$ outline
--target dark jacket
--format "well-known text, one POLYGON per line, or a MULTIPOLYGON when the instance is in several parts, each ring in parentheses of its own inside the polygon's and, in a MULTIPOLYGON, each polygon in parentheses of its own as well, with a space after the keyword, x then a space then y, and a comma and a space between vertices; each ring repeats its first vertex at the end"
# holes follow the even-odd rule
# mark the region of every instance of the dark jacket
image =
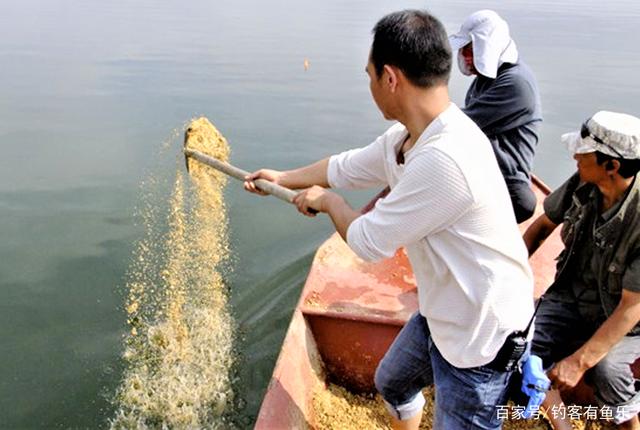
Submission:
MULTIPOLYGON (((557 259, 557 269, 555 281, 549 290, 560 288, 570 283, 564 281, 566 276, 571 276, 571 262, 586 242, 596 246, 602 257, 600 266, 597 271, 597 285, 604 314, 609 317, 620 302, 623 287, 640 292, 640 271, 636 265, 633 270, 628 270, 633 263, 640 266, 640 180, 635 180, 620 207, 613 217, 597 228, 593 229, 594 217, 599 215, 598 204, 600 192, 596 185, 580 182, 579 176, 576 172, 564 185, 545 200, 545 212, 556 225, 562 223, 561 236, 565 248, 557 259), (559 211, 551 209, 553 206, 564 209, 559 211), (594 235, 586 241, 587 235, 594 235), (558 203, 559 198, 564 201, 558 203)), ((632 330, 629 334, 640 335, 640 322, 632 330)))
POLYGON ((542 110, 536 81, 532 72, 524 62, 520 60, 516 64, 504 63, 499 67, 497 77, 493 79, 478 75, 471 84, 466 94, 464 112, 476 123, 490 140, 500 168, 507 182, 520 182, 529 183, 538 137, 539 127, 542 120, 542 110))

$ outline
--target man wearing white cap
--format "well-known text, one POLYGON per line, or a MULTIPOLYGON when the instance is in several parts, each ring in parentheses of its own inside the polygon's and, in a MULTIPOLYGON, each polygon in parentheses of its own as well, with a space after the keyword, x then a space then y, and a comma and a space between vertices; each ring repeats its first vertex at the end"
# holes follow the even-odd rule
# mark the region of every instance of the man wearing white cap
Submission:
POLYGON ((507 184, 516 218, 519 223, 531 217, 535 211, 536 199, 530 185, 530 178, 535 150, 538 140, 538 129, 542 120, 540 99, 535 78, 526 64, 520 59, 516 45, 510 36, 508 24, 496 13, 490 10, 481 10, 470 15, 464 22, 459 32, 449 37, 452 51, 457 54, 459 68, 464 75, 477 75, 467 91, 463 110, 482 130, 490 140, 500 168, 507 184))
MULTIPOLYGON (((524 238, 531 255, 558 225, 562 224, 561 235, 565 248, 558 258, 556 277, 545 296, 537 314, 532 353, 541 357, 547 369, 556 389, 563 390, 576 386, 583 376, 592 387, 603 412, 613 418, 620 428, 639 429, 640 393, 630 367, 640 356, 640 181, 636 180, 640 165, 640 119, 630 115, 601 111, 586 121, 579 131, 561 136, 577 162, 578 171, 558 189, 548 196, 544 203, 545 213, 538 218, 525 233, 524 238)), ((552 391, 544 403, 548 405, 561 401, 557 391, 552 391)), ((557 418, 556 429, 571 429, 570 425, 557 418)))

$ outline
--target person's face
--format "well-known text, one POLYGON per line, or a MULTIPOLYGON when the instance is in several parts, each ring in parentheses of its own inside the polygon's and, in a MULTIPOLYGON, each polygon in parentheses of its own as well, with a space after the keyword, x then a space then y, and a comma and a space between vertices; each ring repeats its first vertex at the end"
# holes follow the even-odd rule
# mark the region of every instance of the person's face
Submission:
POLYGON ((597 163, 597 158, 594 152, 581 154, 574 154, 573 158, 577 161, 577 168, 582 182, 595 183, 607 176, 607 171, 604 166, 597 163))
POLYGON ((472 43, 468 43, 468 44, 461 48, 460 51, 464 62, 468 70, 473 74, 478 74, 478 73, 474 65, 473 58, 473 50, 472 43))

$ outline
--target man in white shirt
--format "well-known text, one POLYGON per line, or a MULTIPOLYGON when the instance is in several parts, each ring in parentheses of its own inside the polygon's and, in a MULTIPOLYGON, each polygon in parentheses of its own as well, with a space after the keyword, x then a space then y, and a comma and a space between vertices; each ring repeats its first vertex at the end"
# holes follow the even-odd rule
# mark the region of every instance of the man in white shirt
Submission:
POLYGON ((320 211, 330 216, 337 230, 357 255, 366 260, 373 261, 392 256, 399 247, 405 247, 417 280, 420 309, 402 330, 379 365, 375 382, 392 416, 393 427, 399 429, 418 429, 425 400, 420 390, 434 382, 436 389, 434 429, 497 429, 501 427, 496 406, 506 403, 506 388, 511 374, 523 352, 527 326, 533 313, 533 283, 526 250, 519 233, 505 184, 488 140, 479 128, 450 101, 447 87, 451 66, 451 52, 444 27, 436 18, 425 12, 409 10, 390 14, 377 23, 367 68, 372 96, 385 118, 399 121, 369 146, 339 154, 299 169, 281 172, 263 169, 247 177, 246 190, 260 193, 253 180, 263 178, 293 189, 305 189, 293 199, 300 212, 311 217, 320 211), (361 188, 390 186, 390 193, 365 215, 351 208, 342 197, 326 188, 361 188))

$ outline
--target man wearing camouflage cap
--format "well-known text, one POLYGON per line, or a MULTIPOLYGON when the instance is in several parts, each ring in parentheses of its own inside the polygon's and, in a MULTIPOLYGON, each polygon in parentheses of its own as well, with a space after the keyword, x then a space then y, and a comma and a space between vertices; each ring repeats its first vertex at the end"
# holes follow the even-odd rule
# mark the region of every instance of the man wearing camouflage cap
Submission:
MULTIPOLYGON (((583 123, 581 130, 561 136, 577 162, 578 172, 545 199, 543 213, 525 232, 524 238, 531 255, 558 225, 562 224, 561 236, 565 247, 558 258, 555 282, 549 287, 537 314, 532 353, 541 357, 555 388, 562 390, 576 386, 583 376, 592 387, 603 412, 623 428, 640 429, 637 415, 640 410, 640 394, 630 367, 640 356, 640 181, 635 179, 640 168, 640 119, 630 115, 600 111, 583 123)), ((548 406, 560 400, 558 391, 551 391, 544 403, 548 406)), ((557 429, 571 429, 570 424, 559 419, 553 426, 557 429)))

